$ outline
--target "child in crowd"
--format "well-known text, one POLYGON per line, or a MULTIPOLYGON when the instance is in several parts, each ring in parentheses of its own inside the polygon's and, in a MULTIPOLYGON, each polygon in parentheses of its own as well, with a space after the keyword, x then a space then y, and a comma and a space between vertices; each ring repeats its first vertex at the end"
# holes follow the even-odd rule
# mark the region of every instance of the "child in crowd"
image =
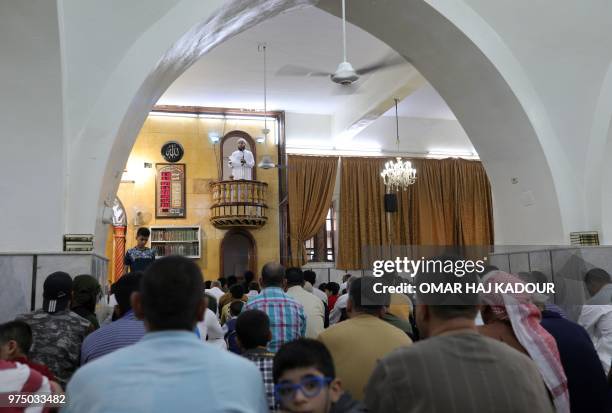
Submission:
POLYGON ((367 411, 361 403, 351 398, 348 393, 343 391, 340 380, 335 377, 335 371, 332 357, 325 345, 317 340, 302 338, 285 344, 281 347, 274 358, 273 373, 275 396, 282 412, 343 413, 363 413, 367 411))
POLYGON ((242 351, 242 356, 254 362, 259 368, 261 372, 266 392, 270 412, 278 412, 274 396, 274 385, 272 372, 273 366, 274 354, 267 350, 267 346, 272 337, 270 329, 270 322, 267 314, 259 310, 254 309, 243 312, 239 315, 236 322, 236 332, 238 344, 242 351))
POLYGON ((142 227, 137 230, 136 239, 137 243, 136 247, 129 249, 126 253, 124 260, 124 272, 129 273, 127 272, 145 271, 149 265, 150 265, 155 261, 156 255, 155 250, 145 247, 150 237, 150 231, 147 227, 142 227))
POLYGON ((250 283, 248 287, 248 291, 247 296, 249 300, 252 298, 256 297, 260 292, 260 287, 258 282, 254 281, 250 283))
POLYGON ((340 286, 338 283, 334 282, 328 282, 325 287, 325 291, 328 296, 328 306, 330 311, 333 309, 336 302, 339 296, 340 286))
POLYGON ((4 324, 0 325, 0 360, 12 361, 28 365, 33 370, 38 372, 52 381, 56 380, 52 372, 45 365, 32 362, 27 358, 32 344, 32 332, 30 327, 25 321, 12 321, 4 324))
POLYGON ((220 318, 221 325, 225 325, 230 317, 230 305, 234 302, 239 301, 243 302, 247 300, 245 297, 244 292, 242 285, 238 284, 235 284, 230 287, 230 301, 222 307, 221 311, 220 318))
POLYGON ((230 317, 225 324, 224 328, 228 330, 225 334, 225 341, 226 341, 228 350, 236 354, 241 354, 242 352, 238 344, 237 340, 236 327, 237 319, 241 312, 244 304, 242 301, 233 301, 229 306, 230 317))

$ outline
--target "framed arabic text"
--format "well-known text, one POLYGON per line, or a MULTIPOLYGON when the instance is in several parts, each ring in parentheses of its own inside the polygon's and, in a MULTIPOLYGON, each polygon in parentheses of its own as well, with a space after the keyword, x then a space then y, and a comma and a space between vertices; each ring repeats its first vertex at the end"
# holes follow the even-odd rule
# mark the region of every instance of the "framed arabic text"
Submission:
POLYGON ((172 164, 160 163, 156 165, 156 218, 186 218, 186 168, 185 164, 172 164))

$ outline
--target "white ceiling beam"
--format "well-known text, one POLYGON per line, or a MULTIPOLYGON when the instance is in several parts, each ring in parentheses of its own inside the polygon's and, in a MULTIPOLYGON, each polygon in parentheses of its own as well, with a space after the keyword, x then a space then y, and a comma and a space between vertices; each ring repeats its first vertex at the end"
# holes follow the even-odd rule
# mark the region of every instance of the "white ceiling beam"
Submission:
POLYGON ((334 113, 332 123, 332 135, 335 144, 340 145, 345 144, 394 106, 394 98, 402 100, 426 84, 426 80, 413 66, 406 64, 374 74, 359 86, 359 92, 351 96, 347 103, 334 113))

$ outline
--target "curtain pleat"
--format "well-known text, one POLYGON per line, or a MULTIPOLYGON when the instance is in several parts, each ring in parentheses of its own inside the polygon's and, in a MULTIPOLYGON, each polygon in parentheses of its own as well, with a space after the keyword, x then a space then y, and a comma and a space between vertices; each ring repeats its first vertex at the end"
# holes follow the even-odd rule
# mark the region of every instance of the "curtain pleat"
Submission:
POLYGON ((322 157, 289 155, 287 167, 290 240, 291 255, 290 260, 292 266, 302 266, 306 261, 305 241, 313 237, 324 223, 332 201, 337 171, 338 157, 322 157))

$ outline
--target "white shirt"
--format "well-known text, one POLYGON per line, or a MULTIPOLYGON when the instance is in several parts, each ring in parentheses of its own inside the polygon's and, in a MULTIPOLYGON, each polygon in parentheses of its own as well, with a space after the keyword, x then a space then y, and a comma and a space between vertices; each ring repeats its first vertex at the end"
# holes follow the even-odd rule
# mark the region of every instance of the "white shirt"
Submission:
POLYGON ((259 295, 259 292, 256 290, 250 290, 247 294, 248 300, 250 300, 255 297, 259 295))
POLYGON ((346 309, 348 300, 348 293, 342 295, 337 299, 333 309, 330 313, 329 320, 330 325, 335 324, 339 322, 342 314, 342 309, 346 309))
POLYGON ((225 293, 219 288, 215 286, 216 287, 214 287, 210 289, 205 289, 205 293, 212 295, 217 301, 218 302, 221 296, 223 296, 225 293))
POLYGON ((201 340, 220 348, 227 349, 226 344, 224 338, 224 332, 222 327, 217 317, 214 312, 207 308, 204 316, 204 320, 197 323, 197 327, 200 333, 201 340))
POLYGON ((313 286, 310 282, 306 281, 304 287, 305 290, 313 294, 319 298, 327 305, 328 303, 328 298, 326 293, 317 288, 313 286))
POLYGON ((608 284, 590 299, 586 303, 583 307, 578 322, 581 326, 585 328, 593 342, 606 374, 610 371, 612 355, 612 284, 608 284))
POLYGON ((317 338, 320 333, 324 331, 324 323, 325 311, 323 302, 317 297, 310 293, 300 286, 294 286, 287 289, 287 294, 294 298, 297 301, 304 307, 304 313, 306 317, 306 338, 317 338))
POLYGON ((239 179, 252 180, 252 169, 255 164, 254 158, 252 152, 247 149, 243 151, 237 150, 233 152, 229 158, 228 164, 232 170, 232 175, 234 180, 241 180, 239 179), (246 163, 243 165, 241 161, 244 159, 246 163))

